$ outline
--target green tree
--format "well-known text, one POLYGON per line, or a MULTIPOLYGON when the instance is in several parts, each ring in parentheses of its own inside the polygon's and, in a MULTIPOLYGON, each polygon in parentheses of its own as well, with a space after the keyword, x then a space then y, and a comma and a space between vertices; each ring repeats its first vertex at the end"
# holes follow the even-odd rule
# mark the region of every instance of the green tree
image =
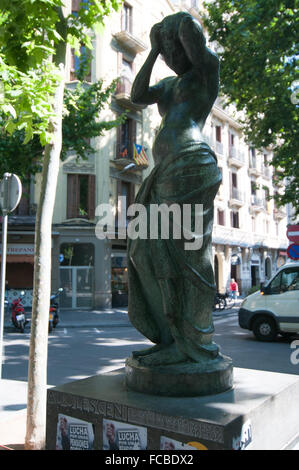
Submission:
MULTIPOLYGON (((66 157, 67 153, 71 151, 76 154, 78 158, 86 159, 88 155, 95 152, 95 148, 90 143, 91 138, 102 136, 106 130, 107 131, 123 122, 125 114, 114 120, 108 121, 99 120, 100 113, 109 103, 110 99, 116 88, 117 79, 113 81, 110 85, 104 88, 102 79, 92 84, 87 84, 81 80, 77 82, 75 88, 65 88, 64 93, 64 106, 62 124, 62 147, 60 156, 63 161, 66 157)), ((16 130, 11 134, 6 131, 6 120, 4 116, 2 120, 0 118, 0 175, 8 172, 17 174, 21 179, 23 183, 27 183, 37 173, 41 172, 44 147, 42 145, 39 136, 35 134, 29 141, 25 142, 25 129, 16 130)))
POLYGON ((42 176, 40 198, 36 215, 34 281, 28 379, 27 422, 25 445, 26 449, 43 449, 45 445, 47 371, 48 328, 51 269, 51 229, 62 141, 62 125, 66 48, 68 43, 79 53, 81 46, 91 50, 92 31, 103 27, 105 16, 118 9, 121 2, 117 0, 82 0, 79 10, 75 15, 71 11, 71 0, 0 0, 0 55, 1 111, 5 116, 5 130, 10 133, 23 130, 25 134, 25 143, 29 142, 35 135, 39 136, 41 144, 45 146, 42 164, 42 176))
POLYGON ((205 4, 208 14, 204 20, 209 32, 210 40, 218 42, 221 62, 221 91, 228 98, 228 102, 234 103, 238 110, 245 112, 243 124, 249 142, 259 148, 271 146, 274 152, 272 163, 275 169, 275 181, 283 188, 282 195, 276 197, 276 202, 281 205, 291 202, 299 215, 299 167, 298 163, 299 151, 298 103, 295 88, 299 76, 298 63, 298 31, 299 25, 298 10, 299 0, 242 0, 238 1, 228 0, 216 0, 205 4), (283 183, 287 177, 288 183, 285 189, 283 183))

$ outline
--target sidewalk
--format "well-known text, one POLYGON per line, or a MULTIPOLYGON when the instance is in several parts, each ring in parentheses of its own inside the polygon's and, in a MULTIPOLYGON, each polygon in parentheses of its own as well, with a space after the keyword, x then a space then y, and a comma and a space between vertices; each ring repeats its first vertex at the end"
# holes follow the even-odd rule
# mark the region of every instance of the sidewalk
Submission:
MULTIPOLYGON (((27 384, 28 383, 15 380, 8 380, 2 379, 0 382, 0 450, 6 450, 2 446, 6 446, 11 449, 19 450, 24 448, 26 425, 27 384)), ((119 308, 87 311, 81 310, 76 311, 72 310, 61 310, 59 316, 60 320, 57 329, 64 329, 84 327, 89 328, 120 327, 130 327, 131 323, 128 317, 127 308, 119 308)), ((216 320, 220 317, 230 316, 236 314, 241 300, 238 299, 234 307, 220 311, 213 312, 213 319, 216 320)), ((11 322, 9 313, 5 313, 4 328, 11 331, 14 328, 11 322)), ((31 320, 31 312, 27 312, 26 316, 29 321, 31 320)), ((24 332, 29 332, 28 324, 24 332)))

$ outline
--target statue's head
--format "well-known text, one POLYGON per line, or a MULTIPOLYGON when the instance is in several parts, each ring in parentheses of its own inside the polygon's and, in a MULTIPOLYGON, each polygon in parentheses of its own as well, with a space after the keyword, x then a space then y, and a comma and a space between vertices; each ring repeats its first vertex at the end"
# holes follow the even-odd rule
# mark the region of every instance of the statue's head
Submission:
POLYGON ((179 38, 179 26, 182 19, 186 16, 191 16, 185 12, 181 12, 165 17, 161 22, 160 36, 161 46, 161 53, 167 65, 174 71, 179 75, 180 75, 186 72, 190 69, 192 65, 187 56, 185 51, 179 38))

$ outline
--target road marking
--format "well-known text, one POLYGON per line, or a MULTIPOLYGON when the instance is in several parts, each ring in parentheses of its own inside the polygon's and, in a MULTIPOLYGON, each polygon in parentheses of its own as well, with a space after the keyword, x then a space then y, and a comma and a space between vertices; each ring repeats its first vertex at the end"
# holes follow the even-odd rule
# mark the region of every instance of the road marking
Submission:
POLYGON ((237 326, 238 322, 237 319, 235 315, 233 315, 223 318, 219 319, 215 318, 213 320, 214 324, 216 322, 218 324, 226 323, 232 321, 234 321, 234 325, 235 323, 237 326))

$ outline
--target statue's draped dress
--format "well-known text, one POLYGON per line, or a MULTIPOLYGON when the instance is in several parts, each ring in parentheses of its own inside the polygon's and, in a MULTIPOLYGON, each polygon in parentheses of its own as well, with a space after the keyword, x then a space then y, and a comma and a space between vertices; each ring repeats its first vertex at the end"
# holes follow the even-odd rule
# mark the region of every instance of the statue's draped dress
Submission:
POLYGON ((202 204, 202 232, 197 236, 202 237, 201 249, 185 250, 185 242, 190 243, 190 239, 173 239, 171 222, 169 229, 170 239, 164 239, 160 236, 156 239, 128 239, 129 308, 128 312, 131 322, 140 332, 154 343, 163 343, 163 333, 167 329, 177 346, 189 359, 197 362, 206 357, 217 357, 218 347, 212 340, 213 331, 212 310, 216 286, 215 284, 212 261, 212 235, 214 200, 221 181, 221 174, 218 168, 215 154, 205 142, 194 142, 177 154, 168 156, 160 161, 156 158, 154 169, 144 181, 137 195, 135 202, 144 205, 147 209, 147 230, 150 235, 150 204, 157 204, 179 204, 182 215, 184 205, 191 204, 192 223, 194 228, 195 218, 201 215, 195 213, 196 204, 202 204), (157 310, 164 319, 157 322, 157 310))

